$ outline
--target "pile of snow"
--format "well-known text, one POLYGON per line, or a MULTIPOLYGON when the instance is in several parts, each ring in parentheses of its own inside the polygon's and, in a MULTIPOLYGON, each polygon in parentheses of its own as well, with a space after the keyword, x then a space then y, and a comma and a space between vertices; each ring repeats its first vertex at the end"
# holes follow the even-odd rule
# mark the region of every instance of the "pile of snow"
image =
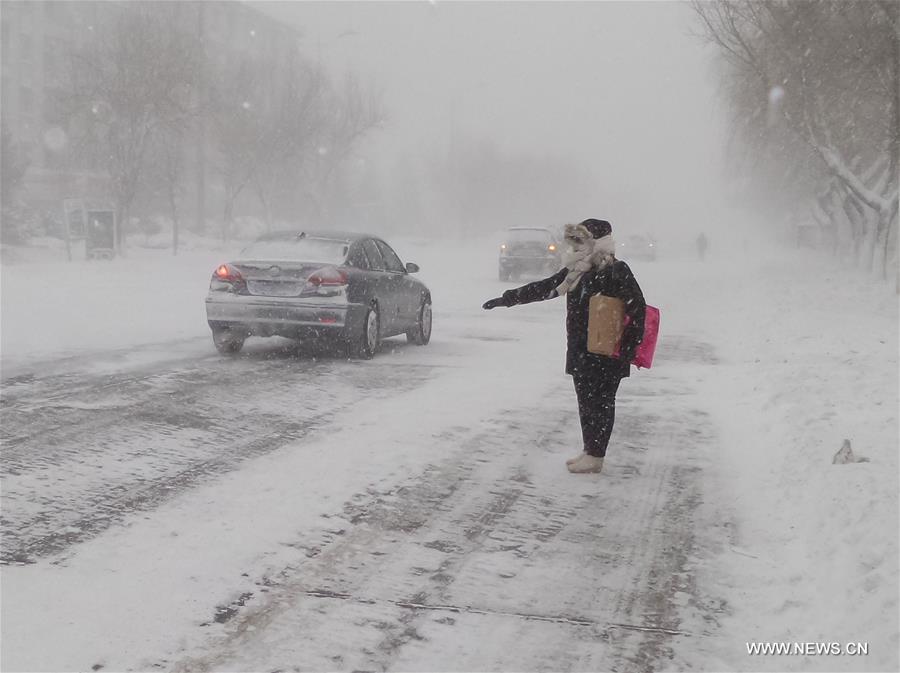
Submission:
POLYGON ((20 263, 4 263, 0 269, 0 297, 2 320, 0 327, 0 350, 4 372, 30 361, 104 350, 123 349, 149 344, 208 335, 204 309, 204 299, 213 270, 235 252, 210 250, 186 251, 173 258, 171 251, 130 248, 125 256, 107 260, 88 261, 81 257, 66 262, 65 251, 32 249, 19 255, 20 263), (29 258, 42 260, 25 262, 29 258))

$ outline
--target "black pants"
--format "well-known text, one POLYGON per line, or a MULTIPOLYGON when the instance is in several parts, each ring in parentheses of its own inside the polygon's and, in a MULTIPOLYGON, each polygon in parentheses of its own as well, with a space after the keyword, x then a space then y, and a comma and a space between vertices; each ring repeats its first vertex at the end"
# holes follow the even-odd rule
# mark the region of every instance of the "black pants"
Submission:
POLYGON ((585 452, 592 456, 605 457, 615 418, 615 399, 620 380, 618 376, 608 377, 585 376, 576 374, 573 378, 577 399, 585 452))

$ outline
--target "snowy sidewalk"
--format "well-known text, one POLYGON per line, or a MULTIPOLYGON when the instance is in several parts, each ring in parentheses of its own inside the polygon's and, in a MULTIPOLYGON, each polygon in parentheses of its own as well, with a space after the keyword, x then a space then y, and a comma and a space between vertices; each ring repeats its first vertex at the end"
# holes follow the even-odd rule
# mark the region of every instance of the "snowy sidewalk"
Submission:
POLYGON ((698 377, 703 400, 721 434, 711 501, 706 503, 729 527, 721 538, 722 553, 697 579, 728 603, 717 641, 692 644, 688 660, 703 670, 841 670, 845 671, 900 670, 898 632, 898 299, 889 283, 880 283, 855 270, 837 268, 837 259, 769 251, 695 266, 696 275, 673 287, 665 327, 703 336, 712 346, 708 354, 717 364, 698 377), (753 642, 846 645, 868 644, 868 656, 749 656, 747 646, 753 642), (833 466, 832 458, 847 437, 857 454, 871 461, 833 466))

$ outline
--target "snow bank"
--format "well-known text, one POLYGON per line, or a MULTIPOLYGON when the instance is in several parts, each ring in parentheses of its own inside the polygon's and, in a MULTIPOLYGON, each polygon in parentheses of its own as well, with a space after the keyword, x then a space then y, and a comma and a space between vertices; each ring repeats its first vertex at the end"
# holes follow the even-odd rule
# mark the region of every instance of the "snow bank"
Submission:
POLYGON ((208 336, 203 303, 210 277, 216 266, 230 257, 238 246, 217 250, 208 241, 206 246, 172 256, 171 250, 157 250, 135 247, 128 250, 127 256, 109 260, 88 261, 76 254, 68 262, 65 249, 58 246, 19 248, 8 254, 17 261, 0 266, 0 348, 4 368, 14 367, 37 359, 76 355, 100 350, 125 349, 147 344, 208 336))
POLYGON ((707 504, 732 533, 722 540, 722 554, 707 570, 708 592, 726 597, 728 617, 713 647, 703 646, 694 654, 701 669, 717 659, 725 670, 898 670, 898 604, 898 301, 891 287, 854 270, 837 268, 836 260, 784 252, 760 256, 734 257, 698 266, 695 277, 671 288, 667 328, 691 333, 714 346, 709 355, 719 360, 714 375, 702 382, 707 407, 721 431, 716 479, 710 480, 707 504), (869 643, 869 656, 748 656, 746 646, 750 642, 869 643), (847 437, 857 454, 871 461, 833 466, 832 458, 847 437))

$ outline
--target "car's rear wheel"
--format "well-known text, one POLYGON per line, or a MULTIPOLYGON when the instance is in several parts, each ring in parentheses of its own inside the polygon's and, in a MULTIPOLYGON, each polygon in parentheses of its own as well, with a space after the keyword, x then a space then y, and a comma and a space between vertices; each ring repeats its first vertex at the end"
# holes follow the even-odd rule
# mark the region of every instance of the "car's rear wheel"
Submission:
POLYGON ((427 299, 422 302, 418 312, 416 324, 406 333, 408 341, 417 345, 426 345, 429 343, 432 329, 432 309, 431 302, 427 299))
POLYGON ((230 327, 218 327, 213 329, 213 338, 214 344, 218 352, 224 355, 235 355, 242 349, 247 335, 230 327))
POLYGON ((509 280, 510 276, 510 275, 509 271, 502 268, 500 268, 498 274, 498 276, 499 280, 504 282, 509 280))
POLYGON ((363 359, 371 359, 377 351, 380 341, 380 320, 377 305, 372 304, 367 310, 363 320, 361 330, 350 343, 350 353, 352 357, 363 359))

